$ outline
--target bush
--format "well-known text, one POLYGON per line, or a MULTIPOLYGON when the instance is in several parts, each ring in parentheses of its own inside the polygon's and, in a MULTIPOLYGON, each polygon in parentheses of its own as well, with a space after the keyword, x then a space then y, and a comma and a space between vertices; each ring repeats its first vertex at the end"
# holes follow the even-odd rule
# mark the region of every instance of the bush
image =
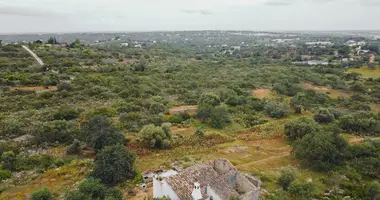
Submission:
POLYGON ((75 139, 72 144, 70 144, 67 148, 67 154, 72 155, 77 155, 81 154, 81 142, 77 139, 75 139))
POLYGON ((77 118, 79 114, 75 109, 67 107, 61 107, 54 115, 54 119, 57 120, 71 120, 77 118))
POLYGON ((122 195, 120 191, 116 189, 112 188, 108 188, 100 182, 100 180, 92 178, 89 178, 84 180, 78 185, 78 189, 74 191, 70 191, 69 193, 65 195, 65 200, 94 200, 92 199, 101 200, 122 200, 122 195))
POLYGON ((50 192, 47 188, 43 188, 41 189, 36 191, 32 193, 31 200, 50 200, 54 199, 53 196, 52 192, 50 192))
POLYGON ((67 143, 71 141, 72 141, 72 134, 75 128, 75 124, 64 120, 59 120, 51 122, 47 122, 41 125, 43 127, 37 126, 37 128, 42 128, 37 130, 36 129, 34 140, 35 140, 37 144, 48 143, 53 143, 57 142, 62 143, 67 143))
POLYGON ((314 119, 319 123, 329 123, 333 121, 334 121, 335 118, 333 112, 330 111, 330 109, 324 108, 319 108, 314 115, 314 119))
POLYGON ((379 199, 380 197, 380 183, 376 181, 373 181, 368 187, 368 197, 373 200, 379 199))
POLYGON ((294 148, 295 157, 301 161, 304 164, 316 170, 329 170, 336 166, 343 164, 345 160, 345 154, 347 150, 348 145, 345 139, 338 135, 327 133, 313 133, 305 136, 300 140, 296 141, 294 148))
POLYGON ((303 117, 296 120, 286 123, 285 126, 284 130, 285 134, 290 140, 294 141, 303 137, 307 134, 313 133, 317 131, 318 129, 318 124, 316 123, 311 119, 304 117, 303 117))
POLYGON ((6 170, 0 170, 0 181, 5 180, 11 178, 12 175, 10 171, 6 170))
POLYGON ((152 148, 166 148, 170 147, 171 141, 171 134, 170 130, 169 125, 164 123, 161 127, 153 125, 154 124, 147 125, 142 128, 139 133, 139 134, 143 141, 147 144, 152 148))
POLYGON ((275 118, 279 118, 286 117, 289 113, 290 108, 289 105, 282 103, 274 101, 269 101, 264 107, 264 109, 269 116, 275 118))
POLYGON ((297 171, 297 169, 291 166, 286 166, 288 167, 282 167, 280 171, 280 176, 277 180, 278 184, 282 186, 281 187, 285 190, 288 190, 288 188, 293 181, 296 180, 299 175, 299 174, 297 171))
POLYGON ((10 151, 3 153, 1 156, 2 167, 3 169, 11 171, 15 171, 16 169, 16 155, 13 151, 10 151))
POLYGON ((293 182, 289 187, 289 193, 294 199, 301 200, 308 200, 312 199, 315 188, 315 186, 311 183, 305 183, 293 182))
POLYGON ((132 152, 128 150, 126 150, 124 146, 120 145, 113 146, 109 146, 100 151, 96 157, 94 165, 94 169, 92 173, 92 176, 99 179, 106 184, 115 184, 119 183, 123 180, 133 177, 135 174, 134 168, 134 164, 136 159, 136 155, 132 152))
POLYGON ((342 116, 339 120, 339 124, 342 129, 348 132, 354 133, 358 133, 372 135, 379 135, 380 133, 380 122, 377 120, 375 118, 371 113, 361 111, 363 112, 359 112, 342 116))

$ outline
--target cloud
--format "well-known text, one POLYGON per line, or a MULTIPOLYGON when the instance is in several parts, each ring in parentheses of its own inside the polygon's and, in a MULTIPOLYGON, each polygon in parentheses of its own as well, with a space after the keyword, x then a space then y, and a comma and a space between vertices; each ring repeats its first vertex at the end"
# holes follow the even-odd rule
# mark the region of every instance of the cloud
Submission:
POLYGON ((380 1, 378 0, 360 0, 360 4, 366 6, 380 6, 380 1))
POLYGON ((57 12, 54 12, 43 10, 27 7, 21 6, 7 6, 1 5, 0 8, 0 14, 3 15, 23 16, 28 17, 63 17, 66 16, 62 14, 57 12))
POLYGON ((182 13, 190 14, 194 14, 207 15, 212 15, 212 12, 207 10, 191 10, 187 9, 185 10, 181 10, 182 13))
POLYGON ((290 5, 294 3, 293 0, 269 0, 267 2, 266 0, 263 4, 265 5, 272 6, 285 6, 290 5))

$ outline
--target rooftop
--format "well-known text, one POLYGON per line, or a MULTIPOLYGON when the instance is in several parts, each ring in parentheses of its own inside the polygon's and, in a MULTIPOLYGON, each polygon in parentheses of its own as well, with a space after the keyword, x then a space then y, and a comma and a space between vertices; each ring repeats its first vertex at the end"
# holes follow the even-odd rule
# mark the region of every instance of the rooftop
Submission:
POLYGON ((244 174, 241 174, 228 160, 224 159, 219 159, 195 165, 185 169, 179 173, 175 175, 168 177, 166 180, 176 193, 181 200, 191 199, 191 194, 193 190, 194 183, 197 182, 201 184, 202 197, 207 197, 205 188, 208 186, 215 191, 218 196, 222 199, 229 199, 232 197, 238 197, 252 191, 257 191, 260 186, 260 181, 254 178, 244 174))

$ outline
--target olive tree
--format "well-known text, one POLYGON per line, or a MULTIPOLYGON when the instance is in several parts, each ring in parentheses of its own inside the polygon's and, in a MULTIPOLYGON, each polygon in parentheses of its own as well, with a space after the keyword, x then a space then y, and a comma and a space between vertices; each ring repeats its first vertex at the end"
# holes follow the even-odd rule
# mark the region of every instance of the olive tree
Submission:
POLYGON ((136 154, 128 150, 122 145, 118 144, 120 145, 108 146, 106 147, 97 154, 94 165, 94 169, 92 173, 92 176, 99 179, 106 184, 116 184, 121 182, 121 181, 134 176, 135 172, 134 168, 134 164, 136 159, 136 154))

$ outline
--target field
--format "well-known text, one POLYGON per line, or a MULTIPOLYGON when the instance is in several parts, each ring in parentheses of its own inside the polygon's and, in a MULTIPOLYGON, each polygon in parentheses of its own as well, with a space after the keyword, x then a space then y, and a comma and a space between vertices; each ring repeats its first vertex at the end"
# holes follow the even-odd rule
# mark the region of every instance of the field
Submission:
POLYGON ((380 76, 380 66, 377 66, 376 69, 369 69, 368 67, 364 66, 360 68, 351 68, 347 71, 350 73, 354 73, 353 72, 361 74, 364 78, 379 78, 380 76))
POLYGON ((256 89, 252 91, 252 94, 256 97, 260 99, 268 98, 272 98, 276 95, 269 89, 265 89, 263 88, 261 89, 256 89))
POLYGON ((304 89, 309 89, 314 90, 318 92, 325 93, 331 98, 334 99, 339 99, 337 98, 341 97, 347 98, 353 95, 351 92, 338 90, 329 88, 328 87, 320 86, 315 86, 309 83, 302 84, 304 89))

